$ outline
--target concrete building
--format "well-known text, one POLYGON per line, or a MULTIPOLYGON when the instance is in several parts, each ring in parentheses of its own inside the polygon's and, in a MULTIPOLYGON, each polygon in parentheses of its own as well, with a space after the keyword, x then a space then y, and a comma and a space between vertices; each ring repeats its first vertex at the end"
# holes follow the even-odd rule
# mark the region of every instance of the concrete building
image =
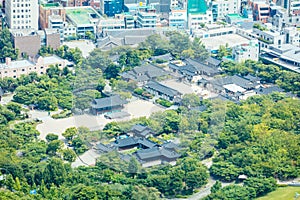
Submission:
POLYGON ((224 0, 214 0, 216 1, 211 1, 210 6, 212 10, 213 16, 213 20, 216 21, 220 19, 224 19, 226 15, 231 14, 239 14, 241 10, 241 0, 230 0, 232 1, 224 0))
POLYGON ((214 24, 206 24, 206 25, 204 28, 196 30, 193 30, 192 35, 193 37, 202 38, 208 38, 225 35, 233 34, 236 32, 236 28, 232 26, 226 26, 214 24))
POLYGON ((14 45, 14 48, 19 49, 19 53, 22 55, 27 55, 31 57, 32 57, 36 56, 38 52, 42 45, 46 45, 56 49, 60 46, 60 33, 55 29, 46 29, 43 31, 36 31, 33 29, 24 29, 22 30, 16 29, 14 30, 10 30, 12 37, 14 45))
POLYGON ((259 57, 259 47, 258 40, 252 40, 247 43, 233 47, 232 52, 232 57, 234 61, 239 62, 243 62, 247 60, 251 60, 258 61, 259 57))
POLYGON ((54 16, 60 16, 58 23, 62 23, 59 21, 65 22, 66 20, 66 15, 65 10, 61 4, 57 2, 55 3, 50 3, 40 4, 39 9, 39 25, 41 29, 50 28, 52 27, 54 23, 57 23, 57 21, 53 21, 57 19, 59 18, 57 17, 51 17, 54 16), (49 24, 49 20, 52 19, 52 24, 49 24))
POLYGON ((279 32, 271 29, 272 30, 263 31, 255 28, 254 27, 253 32, 257 37, 259 41, 260 49, 267 48, 271 45, 281 45, 285 43, 285 36, 279 32))
POLYGON ((284 44, 280 45, 271 45, 268 49, 264 49, 261 54, 260 58, 266 63, 269 63, 274 64, 294 72, 299 73, 300 73, 300 48, 290 44, 284 44))
POLYGON ((153 5, 157 12, 158 13, 165 14, 163 13, 167 14, 169 13, 171 4, 171 0, 147 0, 147 5, 153 5))
POLYGON ((200 29, 206 24, 211 24, 213 21, 212 11, 210 10, 208 10, 204 13, 189 13, 188 16, 188 27, 191 31, 195 30, 200 29))
POLYGON ((97 25, 99 21, 101 18, 100 14, 91 7, 90 6, 86 6, 84 7, 69 7, 65 8, 66 12, 66 17, 69 22, 74 26, 76 27, 76 35, 81 38, 85 38, 88 32, 92 33, 92 34, 96 35, 97 25))
POLYGON ((253 18, 251 14, 250 17, 245 17, 239 14, 227 14, 226 17, 226 22, 230 24, 240 24, 246 22, 252 22, 253 20, 253 18))
POLYGON ((146 28, 157 27, 158 14, 157 14, 155 9, 152 7, 147 7, 144 9, 140 9, 137 15, 137 24, 136 24, 138 28, 146 28))
POLYGON ((124 13, 125 28, 127 29, 131 29, 135 28, 135 24, 134 17, 129 13, 124 13))
POLYGON ((270 15, 270 8, 268 4, 259 2, 255 3, 255 1, 252 6, 253 13, 253 17, 255 21, 260 21, 264 23, 266 23, 267 22, 270 15))
POLYGON ((108 17, 112 17, 116 14, 119 14, 123 12, 124 4, 124 0, 100 0, 100 10, 101 14, 104 14, 108 16, 108 17))
POLYGON ((100 20, 97 28, 98 32, 102 32, 103 30, 112 29, 125 29, 125 22, 124 17, 119 17, 117 18, 112 18, 100 20))
POLYGON ((46 40, 45 45, 48 46, 52 47, 55 50, 59 48, 63 39, 64 38, 61 38, 62 35, 61 34, 59 30, 60 29, 44 29, 45 34, 46 38, 45 38, 46 40))
POLYGON ((298 31, 296 27, 287 27, 283 29, 283 32, 285 36, 285 43, 287 44, 291 44, 297 46, 299 46, 300 44, 300 31, 298 31))
POLYGON ((6 58, 6 62, 2 64, 0 64, 0 78, 10 77, 11 78, 17 78, 21 76, 22 75, 27 75, 32 72, 36 72, 39 75, 45 74, 47 69, 52 65, 58 65, 61 69, 65 67, 66 66, 68 61, 65 60, 57 56, 53 55, 54 56, 43 57, 39 57, 36 59, 23 60, 15 61, 11 61, 11 59, 10 58, 6 58))
POLYGON ((90 6, 94 8, 96 10, 100 11, 101 7, 100 8, 101 2, 101 0, 91 0, 90 2, 90 6))
POLYGON ((14 29, 31 29, 38 30, 38 23, 39 13, 38 4, 38 0, 17 0, 19 1, 13 0, 8 0, 6 1, 5 2, 5 8, 6 18, 9 28, 14 29))
POLYGON ((287 11, 283 9, 278 9, 277 11, 276 9, 276 13, 272 18, 272 25, 276 27, 278 29, 276 30, 281 30, 286 27, 290 26, 299 27, 300 21, 300 15, 289 15, 287 11))
POLYGON ((172 10, 171 11, 169 15, 169 27, 171 27, 179 29, 186 29, 187 27, 187 14, 186 10, 174 10, 176 9, 172 10))
POLYGON ((291 15, 300 15, 300 1, 298 0, 279 0, 277 1, 277 5, 278 5, 282 7, 287 10, 288 14, 291 15))

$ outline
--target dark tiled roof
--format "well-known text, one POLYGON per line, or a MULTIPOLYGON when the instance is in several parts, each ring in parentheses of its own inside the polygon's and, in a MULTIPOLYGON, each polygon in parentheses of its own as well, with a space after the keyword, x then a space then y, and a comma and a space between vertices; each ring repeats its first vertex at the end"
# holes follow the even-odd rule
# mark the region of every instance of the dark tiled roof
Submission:
POLYGON ((218 86, 222 86, 230 84, 235 84, 245 89, 249 89, 258 86, 258 83, 246 79, 240 76, 236 75, 232 76, 228 76, 220 78, 215 79, 211 81, 212 84, 218 86))
POLYGON ((212 57, 208 57, 204 62, 206 62, 209 66, 209 64, 217 67, 218 66, 219 66, 222 61, 221 61, 217 59, 212 57))
POLYGON ((121 76, 126 79, 130 79, 138 82, 142 82, 150 80, 151 78, 155 78, 161 76, 166 75, 169 73, 164 70, 151 64, 146 64, 140 67, 137 67, 130 71, 122 73, 121 76))
POLYGON ((242 77, 245 78, 247 80, 251 81, 252 82, 256 82, 261 80, 261 78, 248 74, 248 75, 242 77))
POLYGON ((193 110, 202 112, 206 110, 207 110, 207 106, 205 105, 200 105, 202 106, 192 107, 191 110, 193 110))
POLYGON ((96 145, 96 149, 101 151, 104 152, 108 152, 112 151, 112 149, 101 143, 99 143, 96 145))
POLYGON ((112 96, 98 99, 94 99, 94 100, 91 106, 93 107, 91 108, 95 108, 98 109, 110 107, 122 105, 127 103, 127 101, 122 99, 121 99, 119 95, 116 95, 112 96))
POLYGON ((156 56, 151 57, 151 60, 155 60, 159 59, 168 61, 172 59, 172 57, 170 53, 167 53, 167 54, 156 56))
POLYGON ((198 71, 202 72, 206 72, 208 74, 214 74, 219 73, 219 70, 215 68, 213 68, 205 64, 199 62, 192 59, 187 59, 187 62, 191 65, 195 67, 198 71))
POLYGON ((149 88, 153 90, 158 91, 166 95, 172 97, 180 94, 182 94, 178 92, 178 91, 163 85, 159 83, 154 81, 152 81, 148 82, 145 86, 147 88, 149 88))
POLYGON ((139 150, 136 152, 136 156, 141 160, 143 161, 148 159, 162 157, 170 159, 176 159, 180 157, 180 154, 176 153, 176 152, 165 149, 166 148, 152 147, 154 148, 139 150))
POLYGON ((137 142, 140 144, 148 148, 152 148, 156 146, 157 146, 157 144, 149 140, 145 139, 141 139, 137 142))
POLYGON ((117 139, 115 142, 116 146, 121 148, 123 147, 135 145, 138 145, 138 140, 132 137, 128 137, 128 138, 121 139, 117 139))
POLYGON ((262 88, 262 87, 260 88, 255 90, 257 94, 267 95, 272 93, 275 92, 283 92, 285 91, 281 88, 277 86, 273 86, 266 88, 262 88))
POLYGON ((148 159, 151 158, 160 157, 161 155, 161 153, 158 147, 154 147, 154 148, 139 150, 136 152, 137 157, 142 160, 148 159))
POLYGON ((167 149, 179 149, 178 145, 174 144, 176 143, 170 142, 168 142, 161 145, 161 146, 167 149))
POLYGON ((140 124, 135 124, 137 125, 132 126, 131 131, 136 131, 141 132, 148 128, 147 126, 144 126, 140 124))

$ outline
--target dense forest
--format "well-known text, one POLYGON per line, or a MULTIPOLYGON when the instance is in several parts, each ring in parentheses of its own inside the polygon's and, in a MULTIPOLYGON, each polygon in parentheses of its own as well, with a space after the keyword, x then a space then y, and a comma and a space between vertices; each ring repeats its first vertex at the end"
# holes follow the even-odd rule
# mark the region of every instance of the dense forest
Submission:
MULTIPOLYGON (((141 168, 135 160, 128 162, 123 161, 112 155, 108 155, 103 159, 99 159, 96 166, 71 168, 69 163, 74 160, 73 150, 64 148, 62 143, 53 134, 49 134, 46 142, 38 139, 39 132, 35 130, 36 122, 26 123, 18 123, 9 128, 8 124, 14 120, 22 117, 22 108, 14 103, 1 108, 1 117, 7 122, 1 124, 1 157, 0 162, 1 172, 6 175, 5 181, 0 182, 7 189, 1 191, 1 195, 7 199, 12 196, 19 199, 79 199, 83 198, 92 199, 140 199, 141 195, 151 199, 158 199, 164 196, 174 196, 190 194, 197 188, 207 183, 208 173, 206 167, 201 164, 201 160, 213 156, 213 164, 209 171, 213 177, 222 181, 236 181, 239 175, 244 174, 250 177, 244 182, 244 186, 233 185, 222 188, 217 185, 213 187, 213 192, 207 199, 235 199, 251 199, 265 194, 276 189, 276 179, 284 180, 297 177, 299 173, 299 135, 300 103, 298 99, 291 99, 275 93, 269 96, 259 96, 253 97, 239 105, 228 102, 201 102, 208 107, 207 111, 200 113, 190 111, 184 106, 176 111, 168 111, 156 113, 149 118, 141 118, 126 122, 108 124, 104 130, 96 133, 100 135, 107 134, 110 138, 119 131, 125 132, 134 124, 138 123, 148 125, 162 136, 171 135, 182 139, 181 153, 182 157, 176 166, 169 166, 147 169, 141 168), (212 152, 205 152, 208 146, 213 147, 212 152), (30 190, 36 190, 37 194, 29 194, 30 190), (120 163, 116 166, 112 166, 111 163, 120 163), (216 123, 223 119, 224 123, 216 123)), ((67 129, 63 135, 69 140, 78 141, 86 130, 67 129)))

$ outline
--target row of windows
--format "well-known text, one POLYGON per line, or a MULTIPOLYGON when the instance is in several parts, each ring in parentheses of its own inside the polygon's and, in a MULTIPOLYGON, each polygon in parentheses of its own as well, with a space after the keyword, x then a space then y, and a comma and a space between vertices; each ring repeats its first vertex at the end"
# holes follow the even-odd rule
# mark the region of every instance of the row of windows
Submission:
POLYGON ((33 28, 31 26, 13 26, 13 29, 26 29, 33 28))
MULTIPOLYGON (((43 69, 45 67, 41 66, 40 69, 43 69)), ((18 70, 13 70, 14 73, 18 72, 16 71, 18 70)), ((24 69, 20 70, 23 72, 26 70, 24 69)), ((8 71, 4 71, 5 74, 9 72, 8 71)), ((34 67, 35 71, 37 68, 38 67, 34 67)), ((31 68, 29 68, 29 71, 33 69, 31 68)), ((58 65, 61 66, 61 65, 62 64, 58 65)), ((1 71, 0 73, 1 75, 1 71)))
MULTIPOLYGON (((16 74, 15 76, 14 74, 13 78, 17 78, 16 74)), ((40 72, 41 75, 45 73, 41 72, 40 72)), ((8 76, 4 76, 3 78, 7 77, 8 76)), ((1 74, 1 73, 0 72, 0 74, 1 74)))
POLYGON ((30 0, 10 0, 15 3, 15 2, 19 3, 18 2, 24 3, 22 2, 30 2, 30 0))
POLYGON ((25 24, 23 23, 27 24, 32 22, 29 20, 17 20, 19 21, 14 20, 13 22, 14 26, 16 24, 25 24))
POLYGON ((13 4, 14 9, 15 7, 19 7, 23 8, 26 7, 30 7, 30 4, 22 4, 16 3, 18 4, 13 4))
POLYGON ((30 15, 13 15, 13 18, 23 18, 21 19, 26 18, 30 18, 32 16, 30 15))
POLYGON ((30 12, 30 10, 28 9, 24 9, 26 10, 22 9, 23 10, 18 9, 14 9, 13 12, 14 13, 19 13, 30 12))

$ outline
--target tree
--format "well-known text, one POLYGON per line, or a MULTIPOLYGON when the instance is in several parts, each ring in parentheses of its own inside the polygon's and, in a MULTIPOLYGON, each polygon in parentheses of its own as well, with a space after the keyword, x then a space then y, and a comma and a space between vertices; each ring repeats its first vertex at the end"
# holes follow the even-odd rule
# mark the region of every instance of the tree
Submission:
POLYGON ((195 94, 185 94, 182 99, 182 105, 189 108, 194 107, 196 107, 200 105, 200 100, 199 96, 198 96, 195 94))
POLYGON ((45 184, 49 186, 53 183, 54 184, 57 186, 61 185, 64 181, 65 182, 67 175, 65 167, 63 163, 60 159, 56 158, 52 158, 48 164, 47 164, 43 173, 45 184))
POLYGON ((55 110, 58 108, 58 101, 56 97, 49 94, 49 93, 45 93, 37 99, 37 104, 39 109, 44 110, 54 111, 55 110))
POLYGON ((17 114, 15 115, 20 115, 22 110, 22 106, 20 104, 13 102, 9 102, 6 106, 7 108, 15 113, 17 114))
POLYGON ((255 192, 254 190, 250 188, 244 187, 237 185, 230 185, 223 188, 215 193, 213 193, 203 199, 206 200, 228 200, 239 200, 243 199, 244 200, 250 200, 255 198, 255 192))
POLYGON ((114 136, 122 134, 123 132, 118 124, 119 123, 113 122, 109 122, 111 123, 108 123, 104 126, 103 131, 103 133, 107 134, 109 136, 114 136))
POLYGON ((134 187, 131 194, 131 199, 134 200, 156 200, 160 199, 160 193, 157 189, 152 187, 148 188, 147 188, 143 186, 134 186, 134 187))
POLYGON ((239 169, 231 163, 223 162, 216 162, 211 166, 210 170, 211 174, 217 178, 224 181, 231 181, 235 180, 238 176, 239 172, 239 169))
POLYGON ((140 165, 138 161, 133 157, 132 156, 129 162, 128 169, 128 173, 129 173, 133 176, 131 177, 135 177, 135 173, 136 175, 140 170, 140 165))
POLYGON ((217 57, 220 59, 223 59, 221 58, 225 57, 229 55, 228 46, 227 45, 223 46, 225 45, 220 45, 218 51, 217 57))
POLYGON ((215 193, 221 189, 222 187, 222 185, 220 181, 216 181, 215 183, 211 188, 211 193, 215 193))
POLYGON ((65 149, 62 151, 63 155, 63 159, 69 162, 74 162, 76 159, 76 155, 73 150, 69 149, 65 149))
POLYGON ((72 128, 68 128, 61 134, 68 140, 72 140, 73 138, 77 133, 78 132, 76 127, 70 127, 72 128))
POLYGON ((193 53, 192 57, 199 60, 203 60, 202 61, 208 58, 209 56, 209 52, 206 50, 204 45, 200 39, 201 38, 194 38, 194 39, 191 45, 191 49, 193 50, 193 53))
POLYGON ((86 186, 82 184, 81 184, 74 186, 72 189, 72 199, 84 200, 94 200, 98 199, 97 195, 97 191, 96 191, 95 187, 91 186, 86 186))
POLYGON ((107 67, 111 64, 111 60, 110 60, 105 52, 103 52, 99 49, 96 49, 91 52, 89 57, 87 61, 87 64, 93 68, 93 69, 98 68, 99 68, 103 71, 105 71, 107 67))
POLYGON ((107 79, 115 78, 120 75, 119 74, 121 71, 121 67, 112 63, 111 64, 110 63, 106 69, 105 69, 104 73, 104 77, 107 79))
POLYGON ((244 185, 245 187, 254 188, 256 192, 256 197, 264 196, 266 194, 273 191, 277 188, 277 184, 275 179, 273 178, 256 178, 250 177, 244 181, 244 185))
POLYGON ((171 52, 175 57, 180 58, 182 56, 182 52, 185 50, 188 50, 190 48, 191 44, 188 34, 177 32, 173 32, 171 33, 170 34, 170 40, 171 48, 171 52))
POLYGON ((101 93, 103 93, 103 91, 106 85, 106 83, 104 79, 99 79, 96 89, 101 93))
POLYGON ((164 122, 163 131, 164 133, 168 133, 177 132, 179 130, 179 126, 180 118, 178 114, 173 110, 167 110, 166 112, 165 110, 164 116, 165 114, 164 122))
POLYGON ((59 149, 60 150, 63 146, 63 142, 59 140, 54 140, 48 143, 47 151, 46 149, 47 154, 51 155, 55 155, 59 149))
POLYGON ((57 135, 53 133, 50 133, 46 135, 46 140, 49 142, 56 140, 58 140, 58 135, 57 135))
POLYGON ((156 56, 165 54, 169 51, 170 47, 168 40, 166 38, 162 38, 162 36, 158 34, 155 34, 148 36, 145 42, 144 42, 139 45, 139 49, 149 49, 151 50, 153 55, 156 56))
POLYGON ((17 49, 14 49, 12 42, 11 36, 9 30, 6 28, 5 28, 1 31, 0 32, 0 62, 2 62, 8 57, 14 60, 18 58, 19 52, 17 49))

